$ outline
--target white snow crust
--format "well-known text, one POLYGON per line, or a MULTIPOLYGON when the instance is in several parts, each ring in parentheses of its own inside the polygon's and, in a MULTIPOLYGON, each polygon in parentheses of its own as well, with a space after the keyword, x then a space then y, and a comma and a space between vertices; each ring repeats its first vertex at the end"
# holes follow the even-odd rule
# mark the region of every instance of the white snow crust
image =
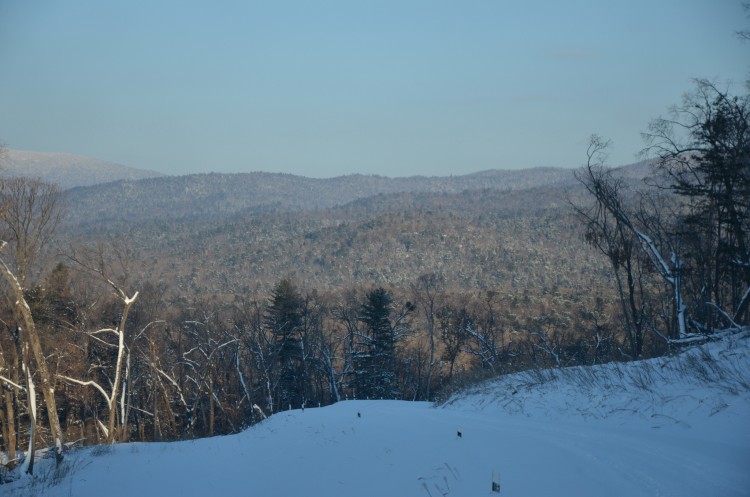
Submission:
MULTIPOLYGON (((239 434, 177 443, 133 443, 116 445, 109 450, 86 448, 69 453, 65 461, 74 469, 54 486, 27 477, 0 487, 0 494, 91 497, 160 496, 203 497, 213 495, 244 496, 406 497, 519 496, 607 496, 611 497, 664 496, 749 496, 750 490, 750 353, 748 332, 694 348, 678 356, 641 362, 522 373, 499 378, 461 393, 440 406, 407 401, 344 401, 329 407, 281 412, 239 434), (493 473, 500 479, 500 493, 491 493, 493 473)), ((55 461, 42 460, 40 473, 50 473, 55 461)))

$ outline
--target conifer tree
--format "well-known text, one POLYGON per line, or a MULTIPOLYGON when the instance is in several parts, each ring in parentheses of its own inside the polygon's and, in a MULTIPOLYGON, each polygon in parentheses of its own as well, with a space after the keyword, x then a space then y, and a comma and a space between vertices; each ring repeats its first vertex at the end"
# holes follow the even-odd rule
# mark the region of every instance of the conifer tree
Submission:
POLYGON ((282 410, 290 407, 301 407, 304 401, 304 383, 301 332, 303 323, 302 312, 304 301, 294 285, 289 279, 283 278, 274 290, 271 299, 266 318, 266 323, 273 336, 275 366, 277 367, 277 380, 274 410, 282 410))
POLYGON ((354 382, 358 397, 393 399, 399 397, 399 387, 396 375, 396 343, 398 338, 403 330, 402 320, 413 308, 412 304, 407 304, 402 312, 394 318, 393 313, 393 298, 384 288, 378 288, 369 292, 361 307, 359 320, 363 325, 362 335, 365 339, 365 345, 354 358, 355 372, 355 378, 354 382))

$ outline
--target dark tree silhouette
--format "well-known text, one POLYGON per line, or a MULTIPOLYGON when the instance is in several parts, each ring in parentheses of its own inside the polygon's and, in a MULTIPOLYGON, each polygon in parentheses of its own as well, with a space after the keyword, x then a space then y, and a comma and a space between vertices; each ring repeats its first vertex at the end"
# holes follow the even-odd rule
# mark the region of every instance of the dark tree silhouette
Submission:
POLYGON ((700 293, 696 315, 710 331, 715 324, 732 325, 750 323, 748 312, 750 289, 750 94, 735 96, 706 80, 697 80, 695 90, 685 95, 681 105, 673 107, 668 117, 655 119, 644 136, 648 145, 644 152, 657 158, 656 170, 666 178, 657 184, 672 191, 683 201, 684 207, 675 220, 675 230, 685 246, 690 248, 694 292, 700 293))
POLYGON ((378 288, 369 292, 361 307, 359 319, 363 327, 360 334, 363 344, 354 357, 354 384, 358 397, 393 399, 399 397, 399 387, 396 372, 396 347, 398 339, 407 331, 404 319, 415 307, 408 302, 398 314, 394 313, 393 299, 389 292, 382 288, 378 288))
POLYGON ((304 384, 303 351, 303 346, 301 334, 303 325, 303 312, 304 300, 290 280, 285 278, 280 281, 273 292, 266 316, 266 324, 272 333, 274 349, 274 362, 278 370, 278 379, 274 401, 274 410, 283 410, 290 406, 295 408, 303 406, 305 388, 304 384))

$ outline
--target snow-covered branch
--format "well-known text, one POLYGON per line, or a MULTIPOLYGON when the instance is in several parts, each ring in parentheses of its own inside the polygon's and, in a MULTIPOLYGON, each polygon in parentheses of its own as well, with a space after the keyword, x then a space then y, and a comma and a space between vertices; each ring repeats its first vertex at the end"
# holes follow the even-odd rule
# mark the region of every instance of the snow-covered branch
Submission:
POLYGON ((3 381, 10 385, 23 391, 27 391, 25 390, 27 389, 4 376, 0 375, 0 381, 3 381))
POLYGON ((57 377, 63 380, 83 386, 92 386, 98 391, 99 391, 107 402, 110 403, 110 396, 105 390, 98 382, 91 380, 85 380, 87 381, 80 380, 64 375, 58 374, 57 377))

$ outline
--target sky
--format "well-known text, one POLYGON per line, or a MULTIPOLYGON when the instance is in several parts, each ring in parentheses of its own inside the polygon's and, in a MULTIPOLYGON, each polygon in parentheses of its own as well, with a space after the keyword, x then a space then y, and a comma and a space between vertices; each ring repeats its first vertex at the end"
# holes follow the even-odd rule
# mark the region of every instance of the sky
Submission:
POLYGON ((459 175, 483 170, 539 167, 578 167, 585 161, 587 140, 593 132, 613 141, 609 162, 613 165, 633 163, 644 144, 640 136, 651 120, 665 114, 692 86, 692 78, 709 78, 742 94, 750 72, 750 43, 740 41, 734 32, 750 28, 750 22, 739 0, 471 0, 294 0, 258 1, 128 0, 0 0, 0 142, 10 149, 78 154, 169 174, 269 171, 323 178, 358 173, 398 177, 416 175, 459 175))

